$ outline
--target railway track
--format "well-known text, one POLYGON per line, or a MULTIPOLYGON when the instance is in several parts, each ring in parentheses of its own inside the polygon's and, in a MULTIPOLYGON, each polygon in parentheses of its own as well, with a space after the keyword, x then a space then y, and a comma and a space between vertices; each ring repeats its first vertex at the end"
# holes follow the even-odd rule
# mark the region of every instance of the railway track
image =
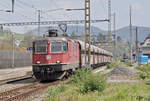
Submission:
POLYGON ((24 80, 29 79, 33 78, 31 77, 33 76, 21 76, 21 77, 9 78, 11 79, 0 80, 0 86, 3 85, 15 82, 24 80))
POLYGON ((48 88, 48 86, 58 85, 59 83, 59 81, 54 82, 50 83, 42 84, 38 82, 37 82, 27 85, 17 88, 10 90, 0 93, 0 101, 20 101, 27 98, 28 97, 32 95, 40 92, 43 91, 48 88))

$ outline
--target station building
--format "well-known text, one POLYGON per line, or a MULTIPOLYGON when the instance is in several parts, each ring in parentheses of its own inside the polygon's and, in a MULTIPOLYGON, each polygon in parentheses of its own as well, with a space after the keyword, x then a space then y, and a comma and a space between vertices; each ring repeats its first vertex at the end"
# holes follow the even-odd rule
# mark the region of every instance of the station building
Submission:
POLYGON ((140 54, 141 55, 148 56, 149 61, 150 63, 150 33, 146 38, 143 43, 141 43, 139 48, 140 54))

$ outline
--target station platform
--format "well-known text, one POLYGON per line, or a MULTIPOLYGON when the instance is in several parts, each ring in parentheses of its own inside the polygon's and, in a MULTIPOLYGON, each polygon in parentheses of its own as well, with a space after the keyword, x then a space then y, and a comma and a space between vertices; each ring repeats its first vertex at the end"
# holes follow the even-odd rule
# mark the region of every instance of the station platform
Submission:
POLYGON ((29 67, 22 67, 18 68, 20 67, 14 68, 4 69, 0 69, 0 80, 4 80, 8 79, 15 78, 23 76, 32 75, 32 66, 27 66, 29 67))

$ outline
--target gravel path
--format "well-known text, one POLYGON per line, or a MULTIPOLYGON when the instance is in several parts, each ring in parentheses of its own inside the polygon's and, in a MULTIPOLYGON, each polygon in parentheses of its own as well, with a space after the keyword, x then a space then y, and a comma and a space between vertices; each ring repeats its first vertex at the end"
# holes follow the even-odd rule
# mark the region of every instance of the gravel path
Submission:
POLYGON ((45 92, 41 93, 39 93, 34 96, 31 96, 30 98, 23 100, 26 101, 44 101, 44 100, 46 96, 45 92))
POLYGON ((29 67, 25 67, 15 68, 11 69, 13 68, 7 69, 0 69, 0 80, 3 80, 13 78, 24 76, 30 74, 32 74, 31 70, 32 72, 32 68, 30 65, 29 67))
POLYGON ((0 86, 0 92, 2 92, 13 89, 26 85, 30 84, 36 81, 33 79, 27 79, 29 80, 24 80, 12 83, 3 85, 0 86))
POLYGON ((109 82, 138 82, 137 77, 138 71, 133 68, 133 67, 120 66, 115 68, 110 72, 110 74, 107 80, 109 82))

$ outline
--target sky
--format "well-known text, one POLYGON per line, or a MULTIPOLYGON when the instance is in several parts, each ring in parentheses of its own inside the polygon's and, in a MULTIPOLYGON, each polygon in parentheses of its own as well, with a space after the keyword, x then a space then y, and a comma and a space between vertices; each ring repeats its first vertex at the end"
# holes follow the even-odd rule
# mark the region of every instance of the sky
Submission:
MULTIPOLYGON (((0 23, 6 23, 28 21, 37 21, 37 10, 42 10, 42 16, 41 21, 48 21, 67 20, 79 20, 84 19, 84 11, 72 11, 68 12, 63 9, 74 8, 84 8, 84 0, 15 0, 15 11, 13 14, 8 12, 0 11, 0 23), (61 10, 51 11, 47 11, 50 10, 58 9, 61 8, 61 10)), ((131 4, 132 8, 132 19, 133 25, 141 26, 150 27, 150 23, 149 18, 150 18, 150 14, 149 12, 150 8, 149 3, 150 5, 150 0, 111 0, 112 2, 112 13, 116 12, 116 25, 117 29, 124 27, 129 25, 129 7, 131 4)), ((107 10, 108 0, 91 0, 91 19, 105 19, 107 18, 108 8, 107 10)), ((26 26, 22 27, 6 27, 4 28, 9 28, 14 31, 20 33, 24 33, 31 29, 32 29, 38 26, 26 26)), ((11 9, 11 0, 1 0, 0 6, 0 10, 6 10, 11 9)), ((107 22, 100 22, 102 23, 92 24, 92 25, 107 31, 107 22)))

